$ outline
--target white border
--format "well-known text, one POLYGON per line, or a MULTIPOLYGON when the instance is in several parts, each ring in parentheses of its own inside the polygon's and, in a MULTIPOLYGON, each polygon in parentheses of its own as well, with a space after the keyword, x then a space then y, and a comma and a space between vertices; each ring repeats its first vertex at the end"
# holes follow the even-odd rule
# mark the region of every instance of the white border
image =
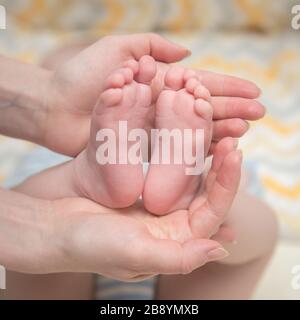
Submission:
POLYGON ((6 10, 4 6, 2 5, 0 5, 0 29, 6 29, 6 10))
POLYGON ((0 291, 1 289, 4 290, 6 289, 6 269, 2 266, 0 264, 0 291))

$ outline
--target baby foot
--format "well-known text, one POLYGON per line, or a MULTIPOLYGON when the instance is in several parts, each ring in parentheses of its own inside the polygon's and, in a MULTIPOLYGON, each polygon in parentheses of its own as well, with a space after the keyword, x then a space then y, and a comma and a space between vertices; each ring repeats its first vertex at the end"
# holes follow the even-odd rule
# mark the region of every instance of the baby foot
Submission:
POLYGON ((76 160, 75 169, 75 182, 79 194, 111 208, 118 208, 127 207, 135 203, 138 198, 141 194, 143 189, 144 179, 141 161, 132 163, 128 160, 128 152, 133 143, 127 142, 127 136, 122 135, 121 127, 127 126, 127 132, 133 129, 143 128, 151 108, 150 107, 152 99, 150 84, 156 73, 156 62, 151 56, 143 56, 138 62, 133 60, 129 61, 121 68, 117 70, 107 79, 106 86, 106 90, 101 94, 93 112, 92 118, 90 139, 86 150, 80 154, 76 160), (109 140, 112 133, 116 140, 109 140), (121 163, 119 155, 123 151, 121 163))
MULTIPOLYGON (((165 79, 165 85, 166 89, 161 92, 156 104, 156 116, 155 125, 157 129, 167 129, 170 131, 174 129, 179 129, 183 138, 184 129, 192 129, 193 135, 191 142, 193 153, 197 148, 195 136, 196 129, 203 129, 204 135, 204 141, 199 141, 203 144, 204 157, 206 156, 210 146, 212 133, 212 117, 213 111, 210 102, 210 92, 200 83, 199 79, 194 72, 174 65, 167 73, 165 79)), ((185 163, 180 164, 172 163, 168 164, 154 163, 153 159, 161 158, 161 147, 155 144, 145 184, 143 195, 144 204, 147 210, 155 214, 161 215, 177 209, 186 209, 194 197, 200 183, 200 175, 187 175, 186 169, 190 166, 185 163)), ((174 142, 170 149, 170 153, 174 155, 177 147, 174 142)), ((188 144, 183 140, 184 147, 188 144)))

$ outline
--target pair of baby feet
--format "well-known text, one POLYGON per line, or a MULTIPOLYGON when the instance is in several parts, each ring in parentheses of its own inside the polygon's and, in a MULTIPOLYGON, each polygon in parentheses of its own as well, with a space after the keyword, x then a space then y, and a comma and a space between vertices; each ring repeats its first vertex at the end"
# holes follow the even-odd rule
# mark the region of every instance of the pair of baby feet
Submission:
MULTIPOLYGON (((135 129, 144 129, 148 130, 151 125, 151 118, 155 112, 155 120, 154 127, 159 130, 166 129, 170 132, 175 129, 182 133, 188 128, 193 133, 189 144, 194 153, 197 148, 196 129, 202 129, 205 137, 201 140, 204 158, 207 154, 210 146, 212 133, 212 117, 213 111, 210 102, 210 93, 200 82, 195 72, 190 70, 175 66, 170 68, 165 77, 165 88, 160 94, 154 106, 152 96, 151 83, 156 75, 156 62, 151 56, 143 56, 139 61, 131 60, 126 63, 107 78, 105 91, 101 95, 94 109, 91 122, 91 132, 88 146, 74 161, 74 170, 75 174, 74 185, 77 194, 91 199, 108 207, 115 208, 121 208, 131 206, 142 195, 145 208, 155 214, 164 214, 177 209, 186 209, 194 197, 199 187, 201 175, 187 175, 186 169, 196 164, 178 163, 172 161, 168 164, 153 162, 161 157, 161 145, 153 142, 152 154, 148 171, 145 178, 142 161, 123 163, 118 163, 118 155, 121 149, 125 148, 129 155, 137 141, 127 141, 126 137, 120 136, 120 121, 126 123, 128 132, 135 129), (110 159, 111 156, 116 156, 117 163, 107 163, 99 164, 100 160, 99 147, 104 151, 105 143, 107 148, 105 158, 110 159), (115 133, 116 140, 107 141, 111 132, 115 133), (110 147, 116 149, 111 151, 110 147), (103 137, 106 131, 107 136, 103 137)), ((169 145, 171 156, 175 156, 175 141, 169 145)), ((141 148, 135 151, 141 157, 141 148)))

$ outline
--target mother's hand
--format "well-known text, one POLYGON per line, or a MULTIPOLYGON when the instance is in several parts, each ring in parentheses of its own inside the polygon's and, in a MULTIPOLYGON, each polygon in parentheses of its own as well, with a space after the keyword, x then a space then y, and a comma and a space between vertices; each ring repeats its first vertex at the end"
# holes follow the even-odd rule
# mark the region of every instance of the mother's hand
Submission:
MULTIPOLYGON (((52 76, 47 97, 47 116, 44 122, 44 139, 43 144, 54 151, 72 156, 76 155, 85 148, 88 140, 90 127, 91 112, 103 88, 106 77, 116 68, 129 59, 138 59, 144 55, 151 55, 160 62, 157 75, 152 84, 154 98, 158 95, 162 89, 164 76, 169 67, 168 63, 179 61, 189 54, 187 50, 170 42, 155 34, 138 34, 134 35, 112 36, 105 37, 82 51, 73 58, 58 68, 52 76)), ((247 131, 248 127, 246 120, 256 120, 264 115, 264 107, 258 102, 254 100, 259 94, 259 90, 252 82, 234 77, 203 71, 197 71, 203 84, 208 88, 211 93, 214 110, 214 122, 213 141, 216 142, 226 136, 240 137, 247 131)))
POLYGON ((205 189, 200 197, 196 198, 189 210, 178 210, 166 216, 157 217, 147 212, 140 204, 124 210, 117 210, 107 209, 85 199, 79 199, 72 203, 71 198, 56 202, 58 220, 57 225, 62 225, 60 233, 64 235, 64 245, 68 271, 84 271, 98 273, 113 278, 125 280, 138 280, 158 274, 185 274, 191 272, 210 261, 215 261, 223 258, 228 254, 216 240, 223 242, 230 241, 230 231, 224 227, 220 228, 233 201, 239 184, 241 167, 241 152, 237 151, 233 139, 227 137, 217 145, 211 169, 206 178, 205 189), (70 211, 70 202, 75 207, 70 211), (65 208, 69 208, 67 214, 65 208), (209 240, 211 236, 214 240, 209 240))
POLYGON ((40 200, 11 191, 0 190, 0 263, 11 270, 22 272, 39 274, 61 272, 92 272, 122 280, 137 280, 157 274, 180 274, 188 273, 208 262, 218 260, 227 254, 216 240, 223 242, 230 241, 230 230, 220 227, 224 220, 234 198, 239 184, 241 165, 241 151, 236 151, 233 139, 227 138, 219 142, 215 150, 212 167, 206 178, 205 188, 192 204, 190 210, 178 210, 166 216, 157 217, 146 212, 140 204, 124 210, 114 210, 103 207, 89 200, 81 198, 71 198, 52 201, 40 200))

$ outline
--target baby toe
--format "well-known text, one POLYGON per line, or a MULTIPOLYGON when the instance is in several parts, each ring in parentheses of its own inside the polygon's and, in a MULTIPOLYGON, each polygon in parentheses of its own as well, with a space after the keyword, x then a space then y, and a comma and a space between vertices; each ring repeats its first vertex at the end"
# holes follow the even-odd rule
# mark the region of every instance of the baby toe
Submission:
POLYGON ((122 88, 125 84, 126 82, 124 74, 118 70, 107 78, 106 83, 106 87, 107 89, 112 88, 122 88))
POLYGON ((144 55, 146 56, 141 57, 138 64, 138 71, 136 77, 135 76, 136 81, 141 83, 148 84, 152 81, 156 74, 156 61, 150 56, 144 55))
POLYGON ((131 70, 128 66, 127 68, 121 68, 118 72, 122 74, 124 77, 126 85, 127 84, 131 83, 133 81, 133 77, 134 75, 132 69, 131 70))
POLYGON ((179 66, 172 66, 167 72, 165 76, 165 85, 166 87, 176 91, 177 90, 182 89, 184 85, 183 75, 184 75, 185 70, 183 67, 179 66))
POLYGON ((209 101, 211 100, 211 96, 209 90, 207 88, 200 84, 198 84, 195 89, 194 91, 194 95, 196 99, 203 99, 209 101))
POLYGON ((98 113, 102 111, 104 106, 107 107, 111 107, 117 104, 122 100, 123 94, 123 90, 119 88, 115 88, 117 89, 109 89, 103 92, 100 96, 99 101, 101 103, 97 103, 95 110, 96 113, 98 113))
POLYGON ((125 67, 127 67, 131 69, 134 75, 138 73, 139 69, 139 63, 135 60, 131 59, 133 60, 129 60, 127 61, 122 65, 125 67))
POLYGON ((198 79, 197 73, 193 70, 189 69, 185 69, 183 77, 184 82, 186 83, 189 79, 193 78, 198 79))
POLYGON ((185 86, 186 90, 191 94, 194 94, 194 92, 196 88, 199 84, 199 83, 196 78, 191 78, 186 82, 185 86))
POLYGON ((208 101, 201 99, 196 99, 194 106, 195 108, 195 112, 202 118, 206 120, 212 120, 213 111, 212 106, 208 101))

